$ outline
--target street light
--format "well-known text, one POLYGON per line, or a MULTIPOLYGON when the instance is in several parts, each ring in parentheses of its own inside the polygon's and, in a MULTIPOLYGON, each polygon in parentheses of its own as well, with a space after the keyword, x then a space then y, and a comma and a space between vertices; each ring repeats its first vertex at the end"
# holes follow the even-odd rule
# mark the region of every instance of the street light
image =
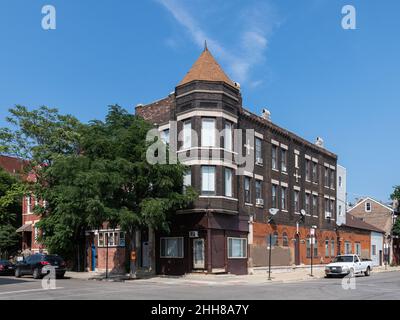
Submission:
MULTIPOLYGON (((272 232, 270 232, 269 237, 269 267, 268 276, 268 280, 271 280, 271 260, 272 242, 272 232)), ((269 225, 273 222, 273 218, 279 211, 279 209, 273 208, 268 209, 271 216, 270 216, 267 222, 269 225)))
POLYGON ((310 276, 313 277, 313 255, 314 245, 315 235, 315 231, 317 228, 317 226, 312 226, 310 230, 310 234, 311 250, 311 272, 310 276))

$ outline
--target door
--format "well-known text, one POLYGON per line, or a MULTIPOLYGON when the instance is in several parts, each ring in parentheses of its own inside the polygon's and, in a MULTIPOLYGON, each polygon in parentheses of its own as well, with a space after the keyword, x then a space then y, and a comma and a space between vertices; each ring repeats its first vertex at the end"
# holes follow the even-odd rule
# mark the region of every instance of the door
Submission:
POLYGON ((205 267, 205 260, 204 256, 205 256, 204 252, 205 250, 204 239, 198 238, 200 239, 193 239, 193 269, 204 269, 205 267))
POLYGON ((91 247, 91 270, 94 271, 95 271, 96 267, 96 248, 94 244, 91 247))
POLYGON ((300 265, 301 261, 300 263, 300 238, 298 234, 296 234, 295 237, 295 242, 294 246, 295 250, 295 263, 296 265, 300 265))
POLYGON ((355 273, 358 273, 363 272, 362 268, 362 264, 358 257, 356 256, 354 256, 354 263, 355 273))
POLYGON ((146 242, 142 242, 142 267, 145 268, 149 268, 150 266, 150 260, 149 247, 149 243, 147 240, 146 242))

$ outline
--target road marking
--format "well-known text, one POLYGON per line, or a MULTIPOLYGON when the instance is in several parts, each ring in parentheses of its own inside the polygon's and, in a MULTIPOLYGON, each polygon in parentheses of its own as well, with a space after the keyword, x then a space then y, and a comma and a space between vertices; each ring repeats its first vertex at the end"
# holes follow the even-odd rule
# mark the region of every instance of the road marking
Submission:
POLYGON ((54 289, 42 289, 44 288, 38 289, 21 290, 16 291, 2 292, 0 292, 0 295, 11 294, 22 293, 27 292, 44 291, 54 290, 58 289, 62 289, 65 287, 58 287, 54 289))

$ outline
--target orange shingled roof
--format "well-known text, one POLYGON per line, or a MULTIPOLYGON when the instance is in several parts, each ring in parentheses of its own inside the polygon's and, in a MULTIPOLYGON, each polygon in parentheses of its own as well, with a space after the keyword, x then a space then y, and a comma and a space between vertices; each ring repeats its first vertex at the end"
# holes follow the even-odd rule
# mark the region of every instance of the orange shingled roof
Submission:
POLYGON ((178 86, 183 85, 195 80, 212 81, 218 81, 224 82, 234 87, 236 87, 234 83, 225 73, 212 55, 206 46, 205 49, 181 82, 180 82, 178 86))

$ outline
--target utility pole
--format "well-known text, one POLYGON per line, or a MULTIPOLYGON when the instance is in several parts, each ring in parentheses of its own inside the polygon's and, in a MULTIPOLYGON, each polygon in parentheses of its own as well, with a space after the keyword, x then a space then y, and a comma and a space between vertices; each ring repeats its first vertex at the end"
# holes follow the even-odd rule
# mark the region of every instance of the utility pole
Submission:
MULTIPOLYGON (((269 236, 269 265, 268 276, 268 280, 272 280, 271 277, 271 269, 272 251, 272 227, 269 236)), ((279 209, 274 208, 270 208, 272 209, 269 209, 270 216, 267 222, 271 227, 271 225, 273 222, 273 218, 279 211, 279 209)))

